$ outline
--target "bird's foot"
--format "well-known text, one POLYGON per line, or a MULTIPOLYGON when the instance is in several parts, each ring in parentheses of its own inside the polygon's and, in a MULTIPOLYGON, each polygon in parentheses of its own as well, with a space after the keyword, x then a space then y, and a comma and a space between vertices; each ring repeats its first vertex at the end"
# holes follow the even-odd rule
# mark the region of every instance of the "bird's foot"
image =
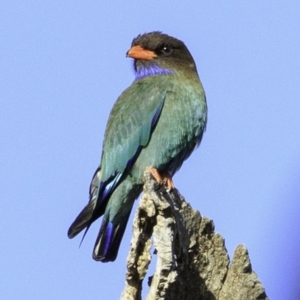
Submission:
POLYGON ((156 168, 150 167, 148 167, 146 168, 157 182, 159 184, 165 184, 167 188, 168 191, 170 191, 174 189, 175 187, 174 183, 173 183, 171 175, 167 172, 163 171, 159 172, 156 168))

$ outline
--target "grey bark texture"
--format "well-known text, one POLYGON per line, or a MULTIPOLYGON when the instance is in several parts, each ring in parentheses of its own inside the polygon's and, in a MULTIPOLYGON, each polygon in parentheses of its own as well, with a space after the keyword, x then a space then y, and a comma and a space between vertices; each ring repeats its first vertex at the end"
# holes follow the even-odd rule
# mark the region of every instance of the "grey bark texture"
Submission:
POLYGON ((146 300, 196 300, 241 300, 268 299, 264 289, 257 276, 252 269, 247 249, 243 245, 239 245, 236 249, 231 263, 221 235, 214 232, 214 222, 203 216, 189 205, 176 189, 168 192, 164 186, 159 186, 151 177, 147 170, 144 175, 144 192, 134 219, 133 234, 130 251, 128 255, 125 287, 121 297, 122 300, 141 300, 142 284, 151 261, 152 236, 156 258, 156 269, 154 275, 148 278, 149 289, 146 300))

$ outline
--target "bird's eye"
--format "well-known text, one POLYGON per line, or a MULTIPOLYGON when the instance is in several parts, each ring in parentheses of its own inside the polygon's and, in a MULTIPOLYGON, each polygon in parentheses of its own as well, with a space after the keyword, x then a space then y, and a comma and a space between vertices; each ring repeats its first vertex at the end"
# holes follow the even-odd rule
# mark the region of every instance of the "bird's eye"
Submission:
POLYGON ((163 44, 160 48, 160 52, 166 55, 168 55, 172 53, 173 49, 173 47, 171 45, 167 44, 163 44))

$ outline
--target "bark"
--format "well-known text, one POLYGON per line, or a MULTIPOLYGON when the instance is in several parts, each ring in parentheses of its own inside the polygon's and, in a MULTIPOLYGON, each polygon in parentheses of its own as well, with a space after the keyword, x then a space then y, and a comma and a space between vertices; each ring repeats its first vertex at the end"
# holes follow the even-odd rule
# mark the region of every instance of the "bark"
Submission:
POLYGON ((223 237, 219 234, 214 232, 214 226, 213 221, 203 216, 189 205, 176 189, 169 192, 164 186, 159 186, 151 177, 147 170, 144 175, 144 193, 142 197, 134 219, 131 247, 127 261, 127 269, 125 287, 121 297, 122 300, 141 300, 142 285, 152 258, 151 249, 153 245, 156 258, 156 269, 154 275, 148 278, 149 290, 146 299, 151 300, 165 299, 176 300, 233 300, 268 299, 264 289, 257 276, 252 270, 248 252, 245 246, 240 245, 236 248, 231 264, 225 245, 223 237))

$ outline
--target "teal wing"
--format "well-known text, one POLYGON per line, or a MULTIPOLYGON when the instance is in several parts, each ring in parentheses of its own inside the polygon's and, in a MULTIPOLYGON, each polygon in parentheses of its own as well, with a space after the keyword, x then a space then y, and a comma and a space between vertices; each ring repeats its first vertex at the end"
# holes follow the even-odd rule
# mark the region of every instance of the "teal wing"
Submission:
POLYGON ((97 219, 104 214, 108 200, 115 188, 122 178, 125 171, 131 168, 139 154, 143 146, 147 145, 160 116, 164 103, 166 92, 160 90, 151 83, 152 82, 134 82, 132 86, 125 90, 119 98, 112 109, 106 129, 101 160, 101 165, 96 171, 93 177, 90 187, 90 201, 81 212, 70 227, 67 235, 72 238, 85 228, 87 232, 90 225, 97 219), (151 95, 147 92, 151 90, 151 95))
POLYGON ((151 82, 136 82, 120 96, 111 113, 106 130, 102 156, 101 163, 101 179, 104 181, 116 174, 123 173, 126 169, 130 169, 141 150, 141 148, 147 145, 150 139, 151 134, 155 127, 160 116, 164 103, 166 92, 152 86, 151 82))

